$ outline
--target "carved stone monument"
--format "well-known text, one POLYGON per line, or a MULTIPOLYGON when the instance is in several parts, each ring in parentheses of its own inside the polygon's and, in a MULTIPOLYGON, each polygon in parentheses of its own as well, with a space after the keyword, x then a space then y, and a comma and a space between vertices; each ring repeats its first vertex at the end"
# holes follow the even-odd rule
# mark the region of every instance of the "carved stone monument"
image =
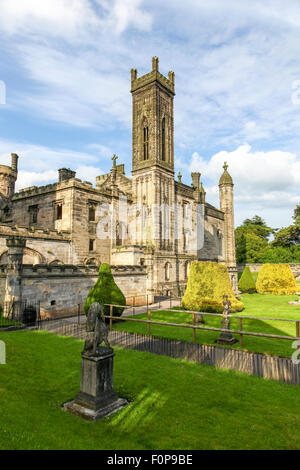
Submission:
POLYGON ((85 419, 94 421, 105 417, 117 411, 128 404, 126 400, 119 398, 113 388, 113 358, 115 354, 108 341, 108 330, 105 324, 105 320, 102 307, 99 303, 95 302, 90 307, 88 313, 86 327, 87 336, 82 353, 81 374, 80 390, 73 400, 63 405, 63 409, 72 413, 85 419), (100 345, 104 342, 105 346, 100 345))
MULTIPOLYGON (((228 315, 231 313, 231 303, 226 294, 224 294, 223 299, 223 306, 224 306, 222 322, 222 329, 225 329, 230 330, 230 319, 228 315)), ((232 345, 238 341, 233 337, 231 333, 227 332, 221 332, 220 336, 215 342, 215 343, 220 344, 228 344, 232 345)))

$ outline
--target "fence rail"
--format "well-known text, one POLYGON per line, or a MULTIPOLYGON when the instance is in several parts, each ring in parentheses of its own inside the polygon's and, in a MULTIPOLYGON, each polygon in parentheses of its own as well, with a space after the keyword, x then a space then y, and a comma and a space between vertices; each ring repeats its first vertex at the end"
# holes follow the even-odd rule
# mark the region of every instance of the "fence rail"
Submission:
MULTIPOLYGON (((225 348, 218 346, 193 343, 172 339, 154 337, 142 334, 132 333, 115 330, 109 330, 109 340, 112 346, 119 346, 126 349, 132 349, 189 361, 225 369, 229 369, 246 373, 251 375, 274 380, 293 385, 300 386, 300 365, 294 364, 291 359, 272 356, 233 349, 225 348)), ((87 334, 84 325, 72 324, 65 322, 59 326, 58 324, 50 326, 46 321, 42 327, 53 333, 85 339, 87 334)))
POLYGON ((234 315, 227 315, 228 318, 232 318, 239 319, 240 323, 240 329, 238 330, 220 328, 201 326, 196 325, 196 316, 205 316, 224 317, 224 315, 216 313, 179 310, 166 309, 168 312, 185 313, 192 314, 192 325, 155 321, 151 320, 151 310, 147 308, 147 320, 125 317, 121 317, 113 316, 113 307, 125 307, 121 305, 109 304, 105 304, 105 306, 109 306, 110 310, 110 315, 105 315, 105 319, 109 319, 110 330, 112 327, 113 320, 122 321, 130 321, 140 323, 147 323, 147 330, 148 334, 151 334, 151 325, 158 325, 174 327, 188 328, 193 330, 193 340, 196 341, 196 331, 199 330, 215 331, 240 335, 240 346, 243 347, 243 339, 244 335, 269 338, 287 340, 293 341, 300 340, 300 320, 286 319, 279 319, 256 317, 234 315), (243 329, 243 319, 279 321, 290 322, 295 323, 296 327, 296 336, 290 336, 253 332, 248 331, 243 329))

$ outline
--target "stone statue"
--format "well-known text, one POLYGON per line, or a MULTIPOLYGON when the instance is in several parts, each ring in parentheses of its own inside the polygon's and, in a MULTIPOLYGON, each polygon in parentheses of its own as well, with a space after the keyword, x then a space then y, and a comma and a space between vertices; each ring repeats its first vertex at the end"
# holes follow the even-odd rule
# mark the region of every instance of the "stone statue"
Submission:
POLYGON ((63 409, 77 416, 90 421, 95 421, 110 415, 128 404, 127 400, 119 398, 113 387, 113 359, 115 355, 113 350, 110 346, 108 340, 108 330, 105 323, 103 308, 98 302, 93 302, 88 311, 86 326, 87 337, 82 354, 81 369, 80 390, 74 398, 74 399, 64 404, 63 409), (104 341, 106 347, 100 345, 104 341))
POLYGON ((231 301, 228 299, 228 295, 224 294, 223 299, 224 299, 223 302, 224 309, 223 311, 223 315, 226 316, 231 313, 231 301))
MULTIPOLYGON (((223 299, 223 308, 224 306, 222 321, 221 328, 224 330, 230 330, 230 317, 228 316, 231 312, 231 302, 228 298, 228 295, 224 294, 223 299)), ((225 332, 221 332, 220 336, 215 342, 219 344, 233 344, 238 341, 232 336, 231 332, 227 332, 223 331, 225 332)))
POLYGON ((87 336, 82 353, 91 356, 96 356, 102 353, 97 349, 103 341, 107 347, 107 348, 111 349, 108 339, 108 329, 105 323, 104 313, 103 308, 98 302, 94 302, 90 307, 88 311, 86 326, 87 336))

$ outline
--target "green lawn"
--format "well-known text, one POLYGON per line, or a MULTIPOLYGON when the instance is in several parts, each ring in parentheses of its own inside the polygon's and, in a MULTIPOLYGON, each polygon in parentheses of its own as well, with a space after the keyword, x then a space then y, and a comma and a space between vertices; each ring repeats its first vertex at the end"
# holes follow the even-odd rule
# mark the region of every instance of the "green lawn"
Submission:
POLYGON ((7 346, 7 365, 0 365, 0 392, 1 402, 0 425, 0 449, 67 449, 100 449, 127 450, 156 449, 300 449, 300 391, 298 387, 234 372, 137 351, 115 348, 114 385, 119 395, 132 401, 130 405, 110 417, 95 423, 86 422, 61 410, 61 404, 73 398, 78 391, 80 378, 80 355, 83 345, 82 341, 68 337, 60 337, 47 332, 31 331, 0 332, 0 339, 5 341, 7 346))
MULTIPOLYGON (((300 306, 289 305, 288 301, 293 300, 297 300, 297 296, 278 296, 254 294, 250 295, 243 295, 242 298, 245 308, 239 315, 249 316, 275 318, 282 318, 300 320, 300 306)), ((291 347, 291 341, 286 340, 263 338, 244 336, 244 340, 243 349, 250 351, 263 353, 285 357, 290 357, 294 351, 291 347)), ((296 336, 296 330, 295 323, 245 319, 243 322, 243 329, 248 331, 279 335, 296 336)), ((156 325, 151 325, 151 335, 169 338, 174 338, 187 341, 193 341, 193 333, 191 329, 156 325)), ((190 324, 192 320, 192 315, 187 312, 176 312, 160 311, 151 313, 151 320, 183 324, 190 324)), ((147 334, 147 325, 131 322, 119 322, 112 327, 121 330, 147 334)), ((197 331, 197 342, 205 344, 214 344, 220 333, 202 330, 204 331, 197 331)), ((205 316, 205 326, 216 327, 221 327, 221 317, 205 316)), ((239 330, 239 319, 231 319, 231 329, 239 330)), ((136 318, 147 319, 146 314, 141 314, 134 317, 136 318)), ((238 342, 232 347, 240 349, 238 342)), ((238 340, 240 335, 234 335, 238 340)))
POLYGON ((18 322, 8 319, 10 318, 3 317, 2 309, 1 311, 0 309, 0 331, 2 327, 3 328, 6 328, 10 326, 20 326, 20 322, 18 322))

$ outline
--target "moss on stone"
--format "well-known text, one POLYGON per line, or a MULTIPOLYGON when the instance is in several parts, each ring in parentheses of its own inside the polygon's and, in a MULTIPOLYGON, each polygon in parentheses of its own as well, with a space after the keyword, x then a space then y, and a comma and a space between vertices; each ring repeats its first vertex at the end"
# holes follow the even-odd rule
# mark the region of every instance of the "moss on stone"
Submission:
POLYGON ((248 266, 246 266, 238 283, 238 287, 241 292, 246 293, 255 293, 256 291, 256 287, 254 279, 248 266))
MULTIPOLYGON (((85 313, 87 314, 90 306, 93 302, 97 302, 104 307, 104 315, 109 315, 110 310, 108 306, 103 306, 106 304, 122 305, 126 305, 126 301, 125 297, 120 289, 115 282, 113 277, 111 271, 109 264, 102 263, 99 269, 99 275, 97 280, 95 284, 89 292, 85 302, 84 309, 85 313)), ((113 316, 121 316, 125 308, 117 307, 113 307, 113 316)))
POLYGON ((289 295, 296 294, 297 290, 297 285, 291 269, 289 264, 273 264, 267 263, 262 266, 258 274, 256 285, 257 292, 261 294, 285 295, 289 295))
POLYGON ((223 312, 223 295, 227 294, 232 306, 232 312, 238 312, 242 311, 244 307, 243 303, 237 300, 234 295, 231 284, 228 272, 227 267, 218 263, 210 262, 201 262, 193 261, 190 266, 189 277, 186 291, 182 300, 182 306, 188 310, 219 313, 223 312))

